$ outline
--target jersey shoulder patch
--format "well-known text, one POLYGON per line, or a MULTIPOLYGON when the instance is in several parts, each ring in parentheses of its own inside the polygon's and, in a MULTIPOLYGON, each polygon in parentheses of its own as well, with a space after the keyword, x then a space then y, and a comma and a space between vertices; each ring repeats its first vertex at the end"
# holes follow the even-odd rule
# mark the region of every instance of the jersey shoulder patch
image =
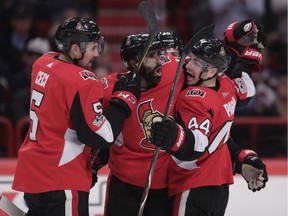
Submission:
POLYGON ((234 81, 236 85, 236 86, 241 94, 243 94, 247 93, 248 89, 247 91, 247 87, 243 79, 241 78, 237 78, 235 79, 234 80, 234 81))
POLYGON ((87 70, 82 70, 84 71, 80 71, 79 73, 81 77, 85 80, 91 79, 94 80, 98 80, 97 76, 92 72, 87 70))
POLYGON ((102 77, 104 78, 100 78, 102 79, 100 80, 105 90, 108 86, 108 82, 106 77, 102 77))
POLYGON ((199 97, 204 98, 206 94, 206 91, 199 89, 195 88, 197 89, 192 88, 194 89, 191 89, 186 92, 186 96, 197 97, 199 97))

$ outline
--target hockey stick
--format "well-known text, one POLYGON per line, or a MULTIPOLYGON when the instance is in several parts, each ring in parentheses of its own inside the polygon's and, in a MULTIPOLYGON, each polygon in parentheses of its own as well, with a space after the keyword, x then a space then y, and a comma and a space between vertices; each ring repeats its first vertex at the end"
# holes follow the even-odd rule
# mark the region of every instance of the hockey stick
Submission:
MULTIPOLYGON (((166 107, 163 119, 164 120, 168 119, 169 113, 171 109, 174 98, 177 85, 179 80, 180 74, 180 72, 184 63, 185 59, 190 52, 193 46, 201 39, 213 36, 213 33, 215 28, 215 24, 212 24, 205 27, 195 34, 188 42, 185 46, 182 52, 181 58, 179 63, 171 89, 170 93, 166 107)), ((145 186, 143 192, 139 210, 138 212, 138 216, 142 216, 150 187, 154 171, 160 148, 160 147, 156 146, 154 152, 150 166, 150 167, 146 180, 145 186)))
MULTIPOLYGON (((144 19, 149 29, 149 37, 147 41, 146 41, 138 63, 137 64, 137 68, 136 66, 132 72, 131 70, 131 75, 134 79, 134 74, 138 72, 149 49, 151 45, 158 30, 158 21, 156 15, 154 11, 146 2, 147 1, 141 1, 138 5, 138 10, 141 15, 144 19)), ((91 156, 91 164, 93 164, 96 158, 99 153, 100 149, 94 149, 91 156)))
POLYGON ((156 15, 154 11, 146 2, 147 1, 141 1, 138 5, 138 10, 144 19, 149 29, 149 37, 144 46, 143 52, 142 52, 136 67, 137 73, 140 68, 147 53, 158 30, 158 21, 156 15))
POLYGON ((2 196, 4 195, 0 196, 0 209, 4 211, 4 212, 10 216, 25 216, 26 214, 25 212, 21 210, 21 209, 8 199, 4 196, 2 196))

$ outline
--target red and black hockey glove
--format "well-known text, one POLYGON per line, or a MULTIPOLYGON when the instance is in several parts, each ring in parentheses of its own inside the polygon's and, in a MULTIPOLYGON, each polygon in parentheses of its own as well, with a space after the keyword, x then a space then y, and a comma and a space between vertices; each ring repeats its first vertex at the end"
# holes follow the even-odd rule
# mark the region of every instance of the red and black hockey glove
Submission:
POLYGON ((256 72, 260 70, 260 66, 262 61, 262 57, 261 50, 267 45, 267 41, 263 27, 264 26, 258 25, 253 21, 251 20, 246 20, 239 22, 235 22, 229 25, 224 33, 224 43, 227 48, 231 51, 238 56, 238 61, 247 64, 252 64, 254 67, 254 71, 256 72))
POLYGON ((164 149, 168 152, 175 152, 180 149, 180 148, 184 142, 185 138, 185 134, 183 128, 172 120, 168 119, 160 122, 156 122, 152 123, 151 128, 151 137, 150 141, 151 143, 164 149))
POLYGON ((93 155, 95 150, 94 147, 91 151, 91 160, 93 160, 92 163, 92 181, 91 188, 95 185, 98 180, 98 171, 106 165, 108 164, 108 162, 110 154, 110 148, 108 148, 100 149, 100 150, 96 156, 95 160, 93 157, 93 155))
POLYGON ((239 161, 242 165, 240 171, 242 175, 248 184, 248 188, 254 192, 259 191, 265 187, 268 180, 268 176, 266 168, 266 166, 263 162, 257 155, 254 151, 247 149, 243 149, 238 155, 238 159, 239 161))
POLYGON ((141 87, 140 83, 141 81, 141 77, 135 73, 134 75, 128 74, 120 74, 118 75, 118 79, 114 86, 112 93, 112 97, 109 104, 113 104, 123 108, 127 116, 131 116, 130 115, 132 111, 136 106, 137 102, 140 98, 141 94, 141 87))

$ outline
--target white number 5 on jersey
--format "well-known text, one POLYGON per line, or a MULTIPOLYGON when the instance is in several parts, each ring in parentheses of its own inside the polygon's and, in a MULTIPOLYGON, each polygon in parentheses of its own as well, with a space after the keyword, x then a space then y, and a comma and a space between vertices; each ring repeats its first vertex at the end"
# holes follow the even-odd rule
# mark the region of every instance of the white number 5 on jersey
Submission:
POLYGON ((32 125, 30 133, 30 139, 34 141, 36 141, 36 133, 38 128, 38 124, 39 122, 37 114, 35 110, 33 109, 32 108, 32 103, 34 100, 34 104, 36 107, 40 107, 41 105, 42 99, 43 101, 44 94, 35 90, 32 91, 32 92, 30 104, 30 118, 32 121, 32 125))

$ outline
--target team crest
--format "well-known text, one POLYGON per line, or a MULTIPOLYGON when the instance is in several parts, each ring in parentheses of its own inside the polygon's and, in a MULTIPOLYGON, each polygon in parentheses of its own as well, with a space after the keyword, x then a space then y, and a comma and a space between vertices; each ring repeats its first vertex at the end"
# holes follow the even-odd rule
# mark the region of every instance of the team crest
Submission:
POLYGON ((138 106, 137 111, 138 120, 142 127, 144 134, 145 137, 139 143, 143 148, 153 150, 155 149, 155 145, 149 143, 149 139, 151 138, 151 134, 150 131, 152 123, 159 121, 162 121, 163 117, 163 115, 162 114, 158 112, 153 110, 152 104, 152 100, 151 100, 140 103, 138 106))
POLYGON ((126 46, 130 46, 131 45, 131 41, 130 37, 128 37, 125 43, 126 46))
POLYGON ((221 47, 219 53, 221 56, 225 56, 226 55, 226 51, 225 51, 224 47, 221 47))
POLYGON ((78 22, 76 26, 76 29, 81 31, 82 29, 83 31, 83 25, 80 23, 82 22, 78 22))
POLYGON ((206 94, 206 92, 202 90, 198 89, 193 89, 189 91, 186 93, 186 96, 199 97, 200 97, 204 98, 206 94))
POLYGON ((169 56, 165 54, 161 54, 160 57, 160 59, 162 63, 162 65, 166 64, 171 62, 171 60, 169 56))
POLYGON ((97 76, 93 73, 87 70, 86 70, 79 72, 79 73, 84 80, 90 79, 94 80, 98 80, 97 76))

